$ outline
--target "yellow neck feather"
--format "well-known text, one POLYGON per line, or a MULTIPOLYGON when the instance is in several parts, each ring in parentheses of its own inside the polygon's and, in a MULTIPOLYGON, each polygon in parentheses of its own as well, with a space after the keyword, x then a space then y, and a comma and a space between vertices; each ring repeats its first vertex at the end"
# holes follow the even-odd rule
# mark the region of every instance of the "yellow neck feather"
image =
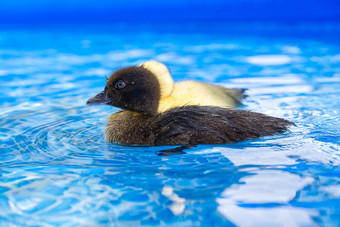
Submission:
POLYGON ((167 67, 163 64, 159 62, 153 61, 147 61, 140 65, 147 69, 154 74, 157 78, 160 85, 160 88, 161 98, 164 98, 170 95, 172 92, 174 88, 174 82, 171 76, 167 67))

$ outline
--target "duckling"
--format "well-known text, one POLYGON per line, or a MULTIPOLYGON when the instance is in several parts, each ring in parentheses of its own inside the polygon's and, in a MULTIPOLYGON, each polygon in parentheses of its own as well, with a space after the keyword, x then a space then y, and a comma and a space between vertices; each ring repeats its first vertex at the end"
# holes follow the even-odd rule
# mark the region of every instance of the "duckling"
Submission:
POLYGON ((175 83, 172 78, 167 67, 163 64, 159 62, 153 61, 147 61, 140 65, 153 73, 157 77, 160 87, 160 99, 158 107, 158 113, 166 111, 174 107, 181 107, 187 105, 206 105, 217 106, 227 108, 236 108, 241 104, 241 100, 247 96, 244 93, 246 89, 231 89, 216 85, 209 84, 195 81, 183 81, 175 83))
POLYGON ((105 134, 106 139, 108 142, 126 145, 152 146, 173 145, 193 146, 199 144, 228 144, 284 132, 290 126, 295 124, 290 121, 253 112, 241 110, 234 110, 213 106, 203 106, 193 105, 177 107, 158 113, 159 105, 162 95, 161 90, 161 86, 157 77, 152 72, 141 66, 133 66, 118 70, 111 75, 107 82, 104 90, 87 101, 87 104, 104 104, 122 108, 123 110, 109 117, 105 134))

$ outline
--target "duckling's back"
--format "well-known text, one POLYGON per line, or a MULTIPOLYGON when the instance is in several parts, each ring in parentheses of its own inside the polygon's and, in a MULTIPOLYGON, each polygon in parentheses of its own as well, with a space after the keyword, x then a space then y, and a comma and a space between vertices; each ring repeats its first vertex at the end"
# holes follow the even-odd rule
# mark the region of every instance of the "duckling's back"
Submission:
POLYGON ((170 95, 166 97, 161 99, 159 105, 158 112, 163 112, 167 110, 175 107, 179 107, 189 105, 199 105, 203 106, 208 105, 213 106, 217 106, 225 108, 236 108, 241 104, 241 100, 246 96, 244 93, 245 89, 231 89, 216 85, 209 84, 195 81, 184 81, 175 83, 174 89, 170 95))

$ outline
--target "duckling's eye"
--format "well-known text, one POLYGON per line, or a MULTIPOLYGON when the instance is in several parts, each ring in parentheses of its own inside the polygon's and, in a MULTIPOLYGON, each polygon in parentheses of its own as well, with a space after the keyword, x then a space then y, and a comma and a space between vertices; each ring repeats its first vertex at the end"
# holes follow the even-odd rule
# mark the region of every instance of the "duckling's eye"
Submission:
POLYGON ((118 80, 115 84, 115 86, 114 84, 115 89, 119 90, 125 87, 126 85, 124 81, 122 80, 118 80))

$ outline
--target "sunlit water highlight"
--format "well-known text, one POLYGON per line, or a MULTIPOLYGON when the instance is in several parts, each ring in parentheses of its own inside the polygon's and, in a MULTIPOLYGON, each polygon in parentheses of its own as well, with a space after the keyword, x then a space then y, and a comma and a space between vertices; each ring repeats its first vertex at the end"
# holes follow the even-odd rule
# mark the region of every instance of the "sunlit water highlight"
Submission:
POLYGON ((234 37, 226 35, 178 34, 143 33, 133 34, 101 32, 94 34, 83 32, 76 33, 57 31, 53 34, 39 31, 0 31, 0 226, 54 226, 159 225, 164 224, 180 226, 198 225, 283 226, 340 225, 340 148, 339 144, 340 44, 329 41, 306 39, 250 37, 234 37), (107 117, 118 109, 101 106, 85 106, 86 100, 101 90, 105 83, 105 76, 120 67, 137 64, 150 59, 161 61, 168 65, 175 80, 191 79, 238 88, 248 88, 248 97, 241 108, 289 119, 297 124, 289 133, 230 145, 202 145, 188 151, 183 155, 160 157, 155 154, 159 147, 144 148, 119 146, 106 143, 103 137, 107 117))

